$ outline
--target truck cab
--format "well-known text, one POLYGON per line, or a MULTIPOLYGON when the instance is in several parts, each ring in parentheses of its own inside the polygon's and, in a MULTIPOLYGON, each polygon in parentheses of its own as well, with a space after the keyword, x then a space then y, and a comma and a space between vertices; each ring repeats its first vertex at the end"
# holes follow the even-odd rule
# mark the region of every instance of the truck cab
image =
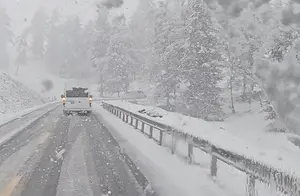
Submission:
POLYGON ((63 107, 63 112, 66 116, 67 115, 74 113, 90 115, 92 112, 92 95, 88 92, 88 88, 74 87, 70 90, 66 90, 62 96, 61 95, 63 107))

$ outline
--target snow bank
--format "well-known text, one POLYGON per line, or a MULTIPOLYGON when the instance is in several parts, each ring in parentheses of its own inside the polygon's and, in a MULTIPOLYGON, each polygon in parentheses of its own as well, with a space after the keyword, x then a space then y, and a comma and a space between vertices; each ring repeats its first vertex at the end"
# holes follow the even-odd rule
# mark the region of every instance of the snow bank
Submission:
MULTIPOLYGON (((299 153, 300 155, 300 149, 287 140, 287 136, 283 134, 268 133, 257 135, 260 136, 256 140, 250 137, 251 133, 254 135, 259 132, 256 130, 251 130, 249 122, 252 122, 247 120, 248 124, 242 121, 238 123, 229 123, 225 122, 221 125, 215 124, 199 119, 186 116, 181 114, 169 112, 159 108, 148 106, 143 106, 134 104, 124 101, 119 101, 115 100, 113 101, 105 101, 108 103, 122 108, 155 121, 166 124, 184 132, 209 141, 218 147, 223 148, 255 160, 277 168, 288 173, 296 173, 296 175, 300 176, 299 166, 298 164, 300 160, 299 153), (163 118, 151 117, 146 114, 139 113, 138 111, 143 109, 157 113, 162 114, 163 118), (225 129, 233 129, 236 130, 232 132, 225 129), (246 132, 249 134, 241 134, 246 132), (240 130, 241 133, 237 134, 240 130)), ((254 117, 252 123, 256 124, 254 117)))
POLYGON ((6 122, 14 119, 25 114, 45 106, 45 100, 43 100, 41 96, 21 83, 13 79, 8 75, 4 73, 0 72, 0 125, 6 122))
POLYGON ((6 74, 0 72, 0 112, 1 114, 14 113, 23 109, 29 108, 43 103, 42 98, 37 94, 33 91, 29 89, 22 84, 14 80, 6 74))
POLYGON ((58 103, 60 102, 58 101, 53 101, 55 102, 51 102, 44 104, 37 105, 33 107, 26 109, 23 110, 15 113, 9 113, 1 115, 0 116, 0 126, 4 124, 14 120, 32 112, 40 109, 53 104, 58 103))

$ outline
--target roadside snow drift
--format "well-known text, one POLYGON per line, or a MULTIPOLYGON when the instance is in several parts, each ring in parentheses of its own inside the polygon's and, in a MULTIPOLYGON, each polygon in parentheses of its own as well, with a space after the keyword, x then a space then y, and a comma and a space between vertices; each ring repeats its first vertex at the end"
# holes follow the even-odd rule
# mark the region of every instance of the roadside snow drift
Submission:
POLYGON ((9 115, 35 106, 43 104, 44 102, 40 96, 22 84, 12 79, 11 77, 4 73, 0 72, 0 122, 9 115))

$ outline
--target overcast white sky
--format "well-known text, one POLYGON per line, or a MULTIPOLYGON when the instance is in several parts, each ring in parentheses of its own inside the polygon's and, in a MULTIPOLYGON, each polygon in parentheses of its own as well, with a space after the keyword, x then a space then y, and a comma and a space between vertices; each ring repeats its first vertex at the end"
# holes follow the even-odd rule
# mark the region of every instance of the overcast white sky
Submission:
MULTIPOLYGON (((11 23, 11 27, 15 35, 20 35, 22 31, 25 27, 29 25, 31 19, 36 10, 41 7, 45 8, 49 12, 56 8, 60 10, 65 16, 71 15, 78 14, 84 22, 89 20, 95 16, 96 12, 96 4, 100 0, 0 0, 0 7, 6 8, 8 14, 12 20, 11 23), (27 18, 27 22, 23 20, 27 18)), ((123 7, 113 11, 116 12, 124 12, 126 17, 129 19, 134 12, 140 0, 124 0, 124 4, 123 7)))

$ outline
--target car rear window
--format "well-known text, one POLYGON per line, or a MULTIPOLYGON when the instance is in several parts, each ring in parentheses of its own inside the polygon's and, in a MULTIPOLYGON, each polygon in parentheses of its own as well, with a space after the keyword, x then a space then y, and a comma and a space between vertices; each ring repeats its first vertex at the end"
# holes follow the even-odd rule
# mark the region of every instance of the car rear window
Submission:
POLYGON ((88 97, 88 93, 87 90, 89 89, 85 88, 74 88, 71 90, 67 90, 66 93, 66 97, 88 97))

